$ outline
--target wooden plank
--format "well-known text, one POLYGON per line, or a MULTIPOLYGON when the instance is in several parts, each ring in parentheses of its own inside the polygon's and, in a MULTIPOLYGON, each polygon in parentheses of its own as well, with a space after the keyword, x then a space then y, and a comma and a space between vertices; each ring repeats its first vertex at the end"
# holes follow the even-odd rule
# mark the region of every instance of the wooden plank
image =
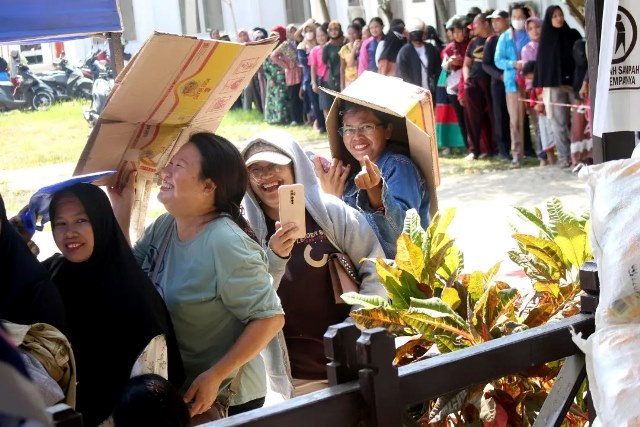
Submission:
POLYGON ((383 328, 380 327, 363 331, 357 342, 357 355, 359 364, 365 368, 359 370, 359 378, 360 390, 364 403, 364 426, 369 427, 400 427, 402 411, 399 400, 399 393, 398 368, 392 364, 396 353, 394 338, 383 328))
POLYGON ((363 405, 359 393, 359 386, 357 381, 353 381, 292 399, 278 404, 236 415, 228 418, 203 425, 209 427, 281 427, 285 426, 326 427, 357 427, 361 421, 361 414, 359 408, 363 405))
POLYGON ((358 379, 358 371, 356 355, 356 341, 360 335, 360 331, 355 324, 345 322, 339 324, 330 326, 325 334, 323 338, 325 355, 330 361, 327 365, 328 380, 330 386, 358 379))
POLYGON ((537 417, 533 427, 546 427, 550 426, 557 427, 561 426, 572 403, 579 389, 586 377, 586 368, 584 354, 576 354, 566 358, 550 392, 547 397, 537 417))
POLYGON ((576 332, 581 332, 586 339, 595 329, 593 315, 579 314, 573 317, 554 322, 509 336, 497 339, 478 345, 400 367, 399 372, 401 399, 402 406, 436 398, 442 395, 463 389, 474 384, 482 384, 509 374, 516 373, 547 362, 561 359, 576 354, 580 351, 570 338, 570 327, 574 328, 576 332))
POLYGON ((595 261, 588 261, 584 263, 579 272, 580 286, 582 290, 590 294, 599 294, 600 290, 600 284, 598 274, 598 270, 597 265, 595 261))

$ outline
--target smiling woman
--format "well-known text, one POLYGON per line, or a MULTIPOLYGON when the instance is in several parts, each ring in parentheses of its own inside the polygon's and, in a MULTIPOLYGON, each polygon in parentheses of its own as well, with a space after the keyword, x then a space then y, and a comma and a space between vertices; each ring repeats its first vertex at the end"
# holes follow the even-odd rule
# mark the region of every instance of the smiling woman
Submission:
POLYGON ((405 214, 408 209, 413 208, 419 212, 423 227, 429 224, 429 196, 425 180, 409 157, 395 152, 398 145, 391 140, 394 130, 390 117, 386 114, 358 104, 343 102, 341 106, 342 127, 339 128, 334 140, 342 142, 345 150, 338 150, 345 155, 340 159, 335 159, 328 171, 324 170, 319 159, 315 160, 315 169, 324 192, 340 197, 349 205, 361 211, 374 230, 388 258, 394 258, 396 251, 396 241, 403 227, 405 214))
POLYGON ((167 375, 166 365, 168 361, 168 377, 178 387, 185 378, 178 347, 168 313, 161 298, 136 262, 129 246, 117 223, 107 197, 101 189, 90 184, 76 184, 54 194, 50 206, 54 239, 62 254, 57 254, 43 262, 61 296, 67 321, 67 336, 73 348, 77 370, 77 410, 82 413, 85 425, 97 425, 108 418, 115 403, 124 389, 140 356, 150 343, 156 348, 166 347, 164 357, 155 358, 156 366, 150 370, 143 369, 142 373, 152 372, 167 375))

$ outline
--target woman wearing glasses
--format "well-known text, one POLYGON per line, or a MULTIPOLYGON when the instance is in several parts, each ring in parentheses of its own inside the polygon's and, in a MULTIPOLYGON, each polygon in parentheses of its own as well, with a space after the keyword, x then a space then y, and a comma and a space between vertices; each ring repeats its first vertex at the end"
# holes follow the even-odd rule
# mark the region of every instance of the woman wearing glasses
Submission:
POLYGON ((375 232, 388 258, 394 258, 396 253, 396 242, 403 229, 405 215, 407 210, 413 208, 419 212, 423 228, 429 224, 429 197, 427 185, 419 170, 409 157, 398 153, 401 146, 390 141, 393 129, 390 116, 364 106, 343 101, 341 107, 342 126, 338 131, 339 135, 329 135, 333 153, 340 152, 342 158, 333 160, 328 170, 324 169, 319 158, 314 160, 315 168, 324 192, 340 197, 349 205, 362 212, 375 232))
POLYGON ((326 358, 324 353, 323 336, 329 326, 343 321, 348 317, 351 306, 336 302, 329 271, 329 255, 340 252, 346 254, 353 262, 361 283, 359 293, 367 295, 378 295, 386 298, 386 292, 380 284, 373 261, 358 262, 363 258, 369 259, 383 257, 383 252, 372 229, 360 214, 337 199, 321 193, 311 162, 298 143, 284 132, 271 131, 252 138, 243 153, 250 177, 250 185, 244 200, 247 217, 268 257, 269 271, 286 315, 283 333, 271 342, 263 353, 272 389, 288 397, 304 394, 327 386, 326 358), (279 185, 303 183, 305 195, 305 222, 304 238, 294 239, 297 229, 293 223, 280 224, 278 189, 279 185))

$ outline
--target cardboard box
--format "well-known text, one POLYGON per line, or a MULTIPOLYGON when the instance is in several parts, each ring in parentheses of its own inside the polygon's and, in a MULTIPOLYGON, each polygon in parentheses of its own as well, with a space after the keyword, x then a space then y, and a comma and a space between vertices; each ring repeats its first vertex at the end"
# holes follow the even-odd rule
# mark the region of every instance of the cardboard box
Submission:
POLYGON ((390 141, 395 151, 408 155, 418 167, 426 181, 429 191, 431 216, 435 215, 438 209, 436 189, 440 183, 438 156, 432 95, 429 90, 405 82, 400 79, 366 71, 340 93, 323 88, 321 89, 335 97, 327 118, 326 124, 332 157, 338 158, 360 167, 344 146, 342 139, 338 132, 341 122, 338 116, 342 100, 362 105, 390 115, 393 131, 390 141))
POLYGON ((199 39, 192 37, 155 33, 145 43, 139 52, 118 76, 106 106, 92 132, 75 169, 74 175, 107 170, 118 170, 117 174, 109 181, 99 183, 109 185, 120 184, 130 171, 134 169, 147 174, 156 174, 188 139, 192 133, 204 131, 214 132, 227 112, 277 43, 277 38, 270 38, 254 43, 243 44, 199 39))

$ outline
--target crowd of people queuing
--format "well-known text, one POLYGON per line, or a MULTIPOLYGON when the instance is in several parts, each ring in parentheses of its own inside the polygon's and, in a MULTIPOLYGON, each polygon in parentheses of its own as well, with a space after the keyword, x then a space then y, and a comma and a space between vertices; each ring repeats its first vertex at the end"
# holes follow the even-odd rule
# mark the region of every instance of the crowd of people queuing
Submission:
MULTIPOLYGON (((530 150, 543 164, 558 161, 569 166, 588 159, 584 116, 564 106, 585 97, 585 62, 580 55, 579 35, 565 24, 560 7, 550 6, 543 21, 522 5, 514 5, 510 11, 471 11, 467 17, 454 17, 447 23, 448 45, 439 40, 436 29, 417 19, 392 21, 385 35, 382 19, 354 20, 344 33, 338 21, 318 26, 312 19, 299 26, 275 27, 272 32, 281 41, 238 100, 245 108, 257 107, 269 123, 314 123, 319 132, 327 132, 325 117, 332 104, 338 109, 339 128, 327 135, 335 157, 329 161, 307 151, 287 133, 274 130, 253 136, 242 151, 220 135, 195 132, 160 172, 161 183, 158 198, 167 212, 156 219, 135 243, 128 238, 136 175, 132 173, 123 187, 110 187, 107 194, 91 183, 75 183, 54 193, 48 212, 59 253, 39 263, 19 214, 9 220, 0 196, 0 358, 38 385, 37 399, 49 405, 64 401, 82 413, 85 426, 130 425, 186 426, 214 420, 223 406, 231 415, 262 407, 269 387, 289 399, 328 386, 322 338, 328 326, 347 320, 352 307, 344 302, 332 284, 329 260, 338 255, 351 259, 360 294, 388 297, 371 259, 393 259, 406 212, 415 208, 425 228, 431 220, 428 182, 394 137, 393 117, 369 107, 330 96, 318 87, 341 91, 366 70, 400 77, 435 94, 438 139, 443 151, 462 147, 470 160, 496 154, 518 166, 530 150), (295 183, 304 185, 305 227, 280 222, 278 187, 295 183), (529 121, 537 144, 530 142, 529 121)), ((270 36, 265 29, 238 32, 238 40, 244 42, 270 36)), ((0 402, 0 425, 20 417, 0 402)))
POLYGON ((585 41, 578 31, 569 27, 559 6, 549 6, 543 17, 538 17, 534 10, 523 4, 512 4, 509 10, 482 10, 473 6, 466 15, 456 15, 445 23, 447 42, 441 40, 436 29, 416 17, 407 21, 392 19, 385 34, 383 19, 374 16, 367 24, 362 18, 355 18, 344 31, 340 21, 319 24, 311 19, 300 25, 276 26, 269 33, 261 28, 238 31, 237 41, 257 40, 270 36, 278 36, 281 44, 266 61, 237 104, 248 110, 256 107, 270 124, 312 125, 321 133, 326 132, 325 119, 333 99, 319 87, 340 91, 366 70, 399 77, 408 82, 429 89, 434 96, 438 126, 438 142, 443 156, 462 151, 469 161, 494 156, 520 168, 524 157, 538 157, 540 165, 557 164, 566 168, 575 168, 591 161, 587 64, 585 41))

